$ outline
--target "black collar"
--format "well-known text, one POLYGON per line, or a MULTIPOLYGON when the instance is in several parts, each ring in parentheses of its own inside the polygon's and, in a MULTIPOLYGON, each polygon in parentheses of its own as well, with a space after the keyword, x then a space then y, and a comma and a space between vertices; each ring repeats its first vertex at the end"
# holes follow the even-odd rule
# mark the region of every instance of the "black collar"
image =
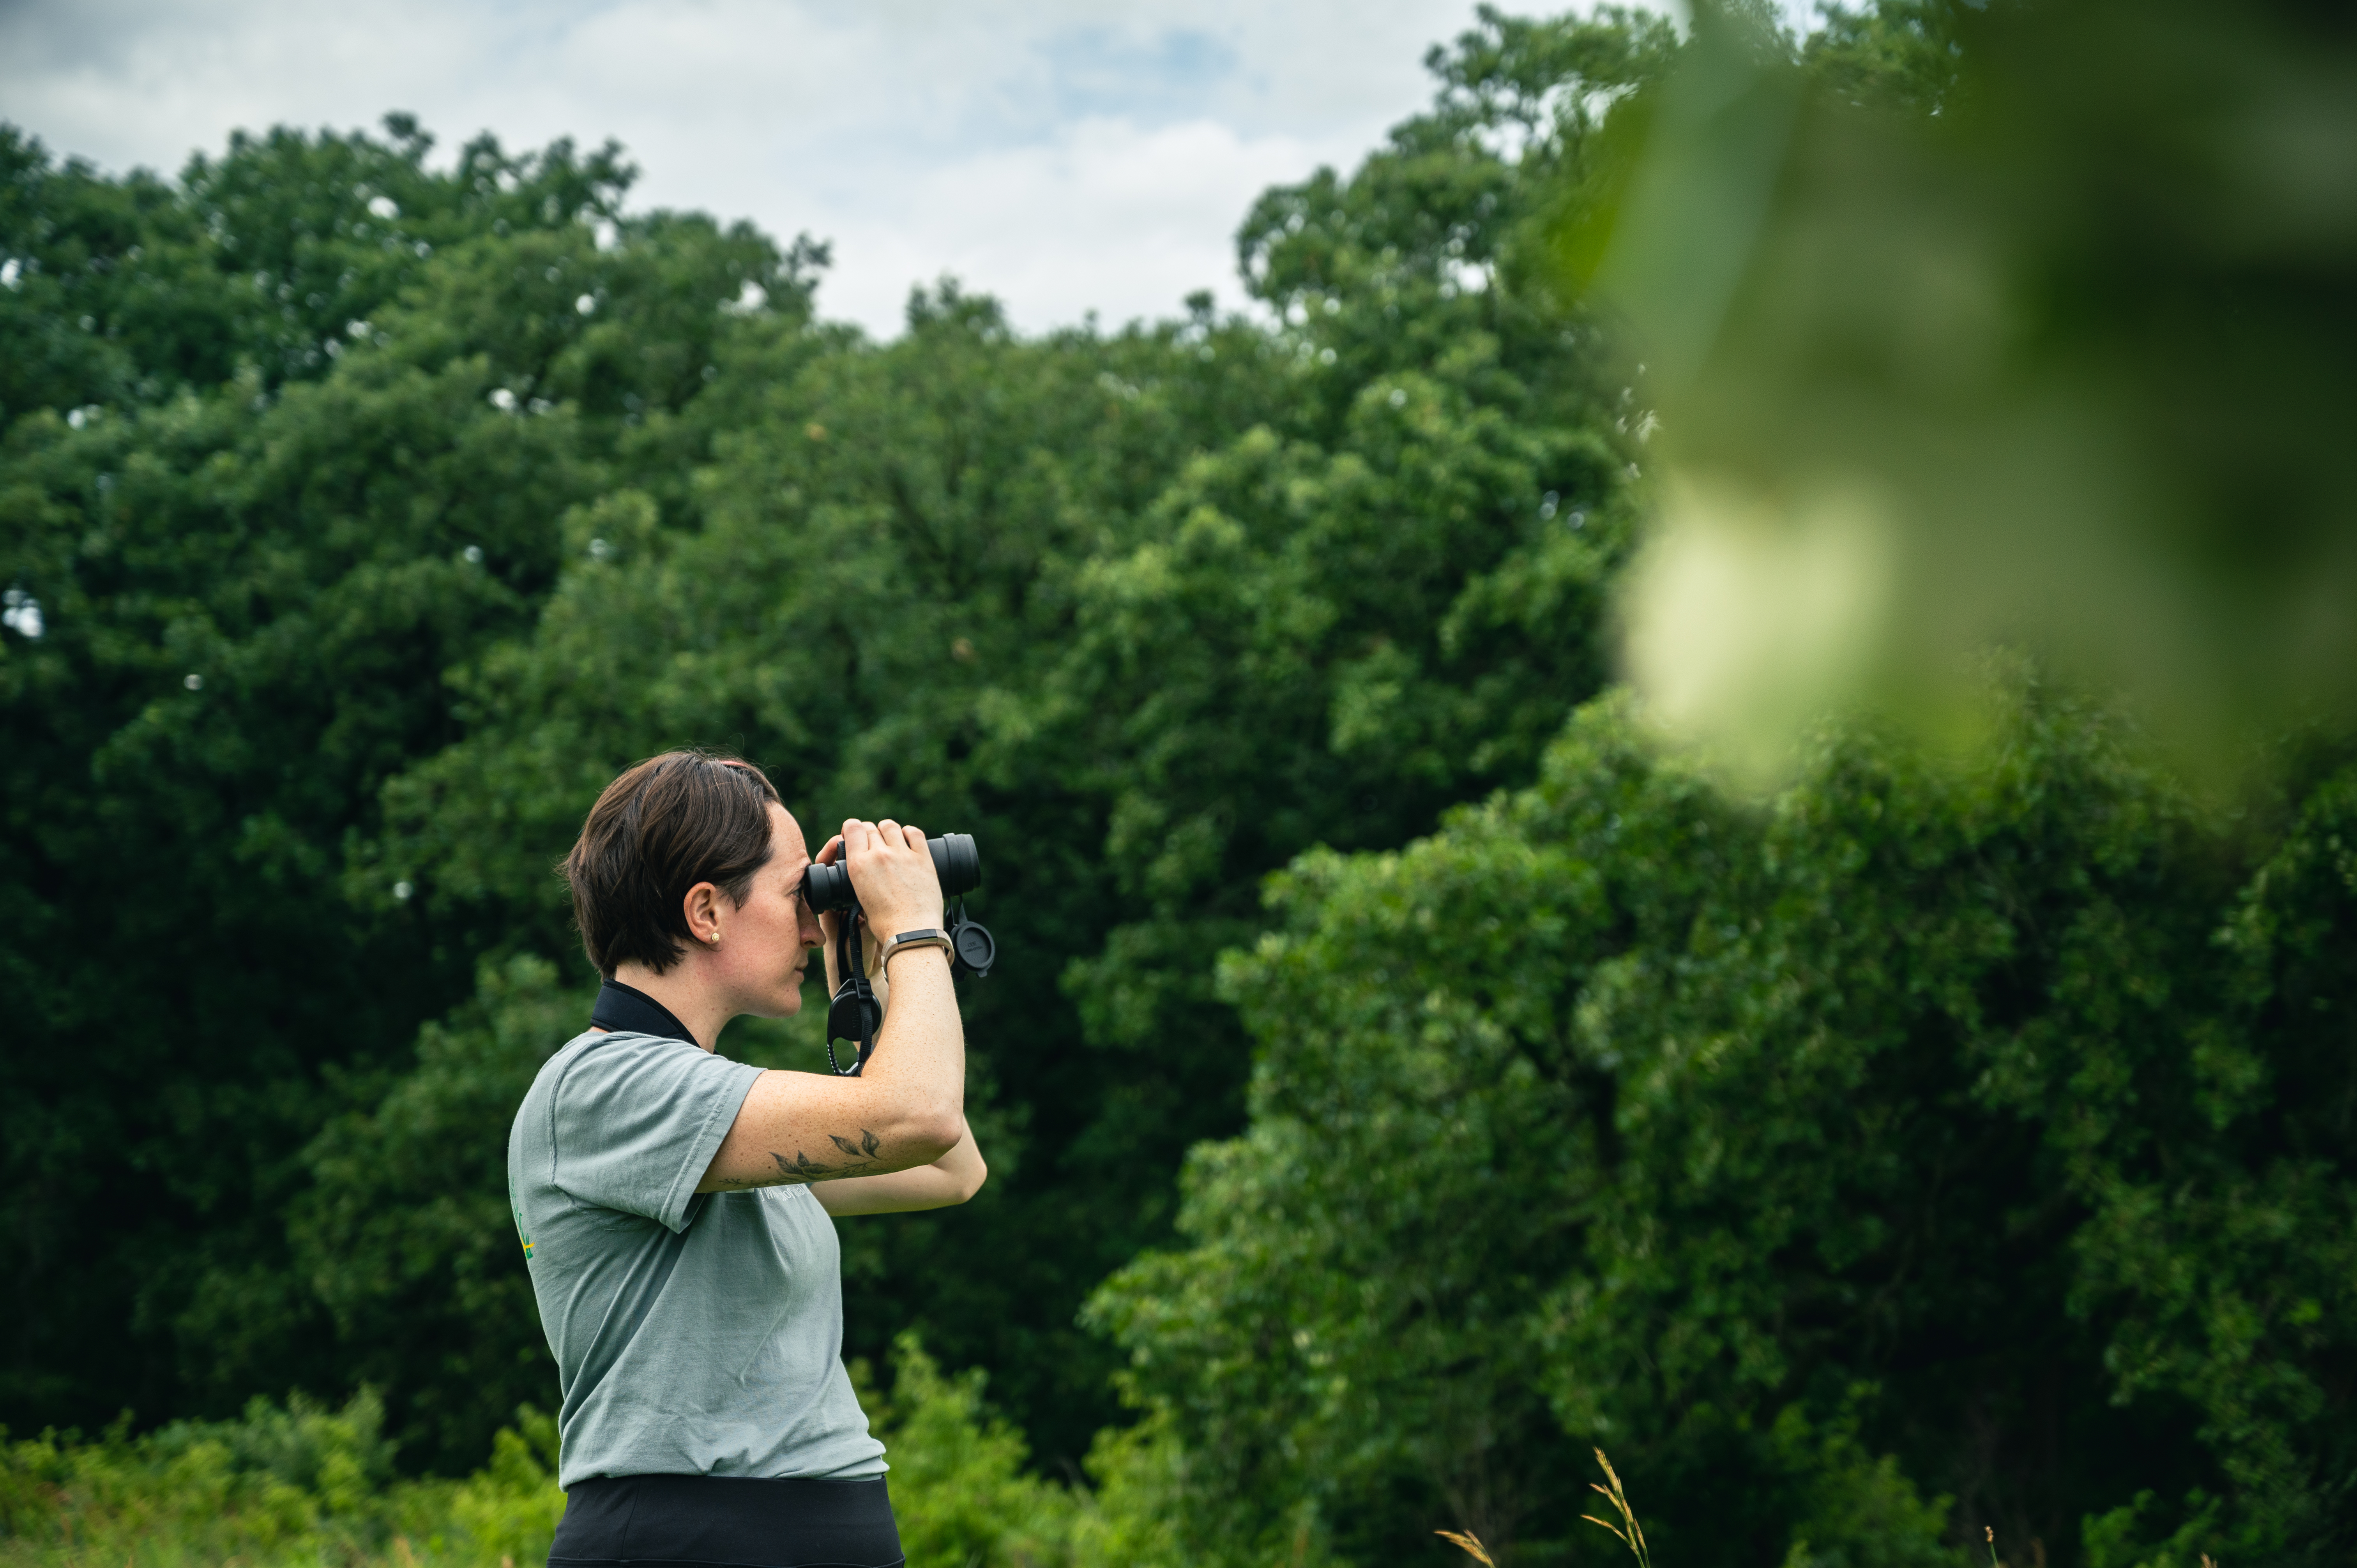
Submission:
POLYGON ((611 978, 606 978, 594 1005, 591 1022, 594 1026, 608 1030, 672 1037, 701 1047, 693 1035, 667 1008, 648 994, 611 978))

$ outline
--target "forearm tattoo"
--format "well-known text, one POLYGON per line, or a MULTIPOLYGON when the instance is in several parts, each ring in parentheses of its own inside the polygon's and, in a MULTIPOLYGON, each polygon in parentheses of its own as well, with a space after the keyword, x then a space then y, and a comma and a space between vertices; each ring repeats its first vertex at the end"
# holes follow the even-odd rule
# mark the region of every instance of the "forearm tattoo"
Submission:
POLYGON ((868 1174, 882 1163, 878 1157, 881 1143, 873 1133, 863 1128, 856 1142, 837 1134, 828 1134, 829 1140, 843 1158, 834 1164, 813 1159, 798 1148, 791 1159, 775 1150, 770 1153, 780 1175, 775 1178, 721 1178, 721 1185, 746 1187, 772 1185, 806 1184, 822 1180, 839 1179, 868 1174))

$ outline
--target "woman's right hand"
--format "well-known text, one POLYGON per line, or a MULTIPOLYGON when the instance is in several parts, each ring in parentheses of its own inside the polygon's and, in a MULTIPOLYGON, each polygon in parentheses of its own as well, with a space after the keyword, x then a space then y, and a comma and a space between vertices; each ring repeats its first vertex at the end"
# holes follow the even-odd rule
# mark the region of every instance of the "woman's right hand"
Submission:
POLYGON ((852 819, 845 822, 839 843, 870 932, 882 941, 904 931, 942 929, 944 900, 937 872, 921 830, 886 820, 871 822, 852 819))

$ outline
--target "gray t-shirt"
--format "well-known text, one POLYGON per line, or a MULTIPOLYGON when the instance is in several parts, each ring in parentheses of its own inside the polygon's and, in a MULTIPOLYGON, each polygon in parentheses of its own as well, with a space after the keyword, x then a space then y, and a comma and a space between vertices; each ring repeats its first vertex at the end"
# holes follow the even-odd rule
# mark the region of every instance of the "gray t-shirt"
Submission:
POLYGON ((661 1474, 854 1478, 884 1473, 883 1445, 871 1436, 843 1364, 839 1250, 831 1218, 805 1186, 702 1195, 694 1192, 761 1069, 712 1055, 687 1042, 641 1034, 588 1032, 568 1043, 542 1068, 512 1125, 508 1155, 510 1197, 562 1391, 560 1486, 592 1477, 661 1474))

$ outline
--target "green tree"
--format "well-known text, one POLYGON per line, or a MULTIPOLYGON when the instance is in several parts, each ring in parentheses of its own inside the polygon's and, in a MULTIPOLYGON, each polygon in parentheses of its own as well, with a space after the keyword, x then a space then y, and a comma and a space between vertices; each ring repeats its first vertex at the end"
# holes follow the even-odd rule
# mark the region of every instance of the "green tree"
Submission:
POLYGON ((349 1386, 328 1322, 289 1255, 285 1207, 308 1180, 299 1152, 433 1018, 466 994, 483 940, 392 895, 350 901, 342 876, 348 841, 371 822, 383 780, 457 735, 446 670, 529 624, 560 564, 558 517, 646 461, 666 475, 682 452, 670 411, 698 397, 720 337, 800 329, 814 252, 661 213, 624 223, 603 250, 589 221, 619 198, 624 172, 608 154, 578 166, 566 146, 515 160, 479 142, 447 174, 422 169, 423 139, 404 131, 397 144, 278 134, 194 165, 179 185, 54 170, 21 139, 1 246, 16 260, 9 332, 83 309, 102 349, 16 417, 0 444, 0 571, 12 596, 0 667, 7 734, 0 938, 27 1039, 0 1068, 12 1321, 0 1400, 12 1419, 38 1423, 229 1408, 253 1391, 349 1386), (385 191, 431 240, 375 233, 385 191), (263 301, 245 266, 298 287, 263 301))
MULTIPOLYGON (((1533 214, 1500 269, 1532 301, 1566 262, 1594 265, 1637 321, 1685 473, 1672 512, 1716 518, 1724 545, 1667 600, 1637 599, 1651 702, 1592 704, 1561 739, 1534 790, 1501 795, 1400 855, 1308 854, 1274 885, 1289 926, 1222 970, 1256 1043, 1249 1130, 1190 1157, 1178 1248, 1144 1256, 1097 1294, 1090 1316, 1128 1348, 1141 1435, 1105 1453, 1160 1522, 1137 1537, 1175 1561, 1448 1554, 1426 1532, 1448 1518, 1527 1562, 1620 1550, 1577 1522, 1587 1444, 1606 1444, 1631 1475, 1665 1562, 1933 1562, 1993 1529, 2008 1556, 2104 1563, 2337 1562, 2352 1539, 2343 1336, 2352 1222, 2346 1003, 2346 745, 2284 745, 2254 770, 2284 785, 2228 822, 2147 768, 2137 731, 2065 691, 1973 667, 1974 765, 1937 764, 1869 725, 1797 732, 1860 647, 1954 654, 2040 564, 2098 537, 2123 575, 2068 595, 2062 640, 2104 670, 2137 649, 2197 712, 2270 668, 2329 702, 2341 618, 2287 613, 2337 572, 2324 364, 2346 311, 2320 296, 2345 268, 2287 145, 2264 190, 2243 193, 2215 149, 2237 111, 2191 111, 2184 85, 2228 69, 2232 101, 2303 102, 2301 51, 2341 48, 2287 11, 2244 18, 1903 4, 1842 15, 1802 46, 1749 5, 1701 7, 1696 42, 1622 79, 1552 157, 1556 207, 1533 214), (1695 690, 1698 669, 1737 735, 1806 733, 1787 787, 1744 809, 1644 743, 1695 690), (1851 600, 1857 475, 1908 506, 1896 589, 1851 600), (2302 404, 2249 428, 2217 353, 2282 371, 2261 393, 2302 404), (2179 341, 2158 324, 2195 296, 2216 305, 2166 378, 2119 373, 2179 341), (2186 212, 2290 205, 2231 245, 2186 212), (2076 509, 2068 527, 2008 557, 2002 526, 2076 509), (2168 473, 2169 493, 2128 528, 2117 502, 2168 473), (1732 475, 1766 499, 1756 520, 1703 483, 1732 475), (2118 50, 2099 94, 2064 85, 2118 50), (1749 616, 1799 632, 1762 645, 1749 616)), ((1309 277, 1329 267, 1330 186, 1292 209, 1264 203, 1309 277)), ((2286 709, 2268 693, 2226 727, 2258 734, 2286 709)))
POLYGON ((153 405, 186 390, 210 392, 250 370, 266 387, 324 376, 382 307, 423 274, 436 246, 611 220, 634 173, 611 144, 585 158, 564 140, 539 153, 511 156, 489 135, 468 144, 447 175, 424 166, 434 140, 404 113, 385 118, 391 139, 277 130, 260 139, 235 133, 223 157, 194 156, 175 183, 144 171, 110 180, 79 159, 57 166, 42 145, 13 126, 0 125, 0 262, 9 280, 0 297, 0 429, 35 408, 153 405))
MULTIPOLYGON (((1388 845, 1431 826, 1448 805, 1527 774, 1571 703, 1603 682, 1598 635, 1607 583, 1626 535, 1627 450, 1609 369, 1560 318, 1480 270, 1538 199, 1534 124, 1550 148, 1586 134, 1587 98, 1622 89, 1668 46, 1658 24, 1622 18, 1534 29, 1494 16, 1437 61, 1444 98, 1347 182, 1328 175, 1265 201, 1240 241, 1253 284, 1290 319, 1274 329, 1213 317, 1206 296, 1166 324, 1016 340, 994 304, 946 285, 913 296, 905 337, 877 348, 844 335, 734 340, 682 428, 716 410, 709 456, 672 495, 613 487, 567 518, 567 562, 532 635, 490 650, 452 674, 468 733, 390 785, 386 834, 357 844, 353 884, 365 898, 399 881, 463 929, 500 931, 499 949, 577 965, 550 865, 569 842, 586 803, 619 766, 669 744, 727 744, 762 760, 812 825, 882 811, 983 837, 987 914, 1009 952, 999 974, 970 993, 976 1079, 998 1179, 970 1210, 845 1229, 854 1350, 876 1358, 908 1326, 952 1364, 982 1364, 1045 1455, 1077 1457, 1107 1416, 1108 1351, 1071 1322, 1090 1285, 1168 1230, 1171 1176, 1189 1144, 1235 1128, 1247 1042, 1210 983, 1214 954, 1260 928, 1256 879, 1311 844, 1388 845), (1314 199, 1343 212, 1316 235, 1286 215, 1314 199), (1331 239, 1310 301, 1305 247, 1331 239)), ((321 1165, 327 1202, 357 1214, 356 1170, 321 1165)), ((494 1412, 533 1391, 449 1391, 494 1412)), ((457 1263, 432 1291, 464 1298, 457 1263)), ((472 1135, 500 1135, 487 1107, 472 1135)))
POLYGON ((1197 1560, 1244 1560, 1286 1538, 1305 1498, 1338 1550, 1356 1561, 1396 1556, 1442 1518, 1534 1552, 1619 1549, 1576 1524, 1586 1444, 1603 1443, 1630 1477, 1664 1562, 1769 1562, 1800 1540, 1820 1559, 1900 1560, 1855 1532, 1894 1528, 1931 1553, 1941 1516, 1905 1487, 1910 1477, 1953 1497, 1953 1541, 1998 1536, 2072 1561, 2082 1524, 2155 1491, 2202 1517, 2201 1489, 2231 1498, 2203 1548, 2256 1562, 2329 1562, 2348 1538, 2342 1427, 2352 1182, 2341 961, 2354 887, 2339 850, 2352 775, 2329 768, 2256 840, 2216 829, 2071 702, 2022 687, 1996 765, 1963 779, 1868 736, 1824 738, 1802 780, 1758 811, 1727 806, 1699 777, 1652 759, 1617 697, 1583 713, 1531 791, 1501 797, 1401 854, 1306 857, 1274 886, 1287 925, 1222 971, 1258 1041, 1251 1131, 1192 1156, 1179 1250, 1142 1258, 1101 1292, 1092 1311, 1132 1352, 1129 1386, 1180 1438, 1197 1560))

